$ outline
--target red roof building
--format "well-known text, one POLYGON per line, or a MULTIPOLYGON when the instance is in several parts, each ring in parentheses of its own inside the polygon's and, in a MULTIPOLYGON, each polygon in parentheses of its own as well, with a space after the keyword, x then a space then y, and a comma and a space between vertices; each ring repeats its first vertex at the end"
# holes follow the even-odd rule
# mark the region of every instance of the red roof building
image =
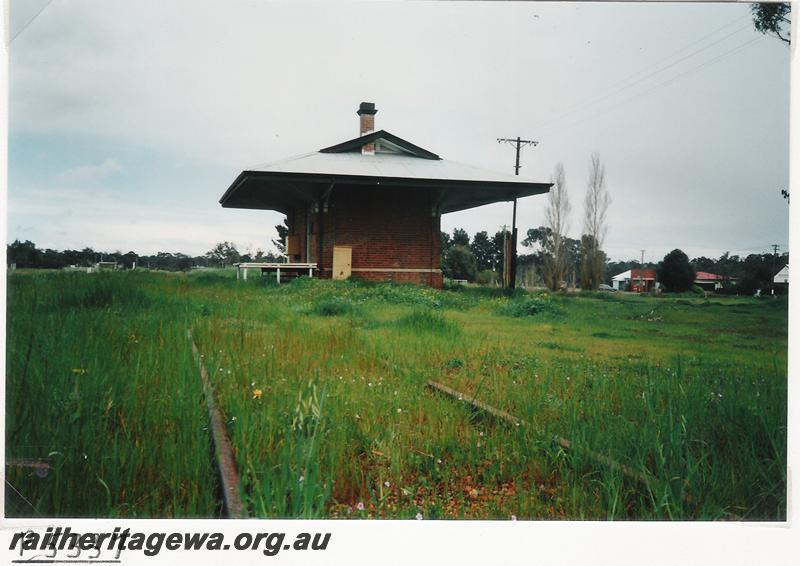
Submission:
POLYGON ((612 284, 614 289, 626 291, 639 292, 649 292, 655 287, 657 280, 657 273, 655 269, 651 268, 634 268, 612 277, 612 284))
POLYGON ((716 290, 722 288, 725 281, 735 281, 735 278, 729 277, 707 272, 697 271, 695 277, 694 284, 706 290, 716 290))
POLYGON ((696 273, 695 280, 696 282, 701 281, 724 281, 725 277, 715 274, 706 272, 698 271, 696 273))

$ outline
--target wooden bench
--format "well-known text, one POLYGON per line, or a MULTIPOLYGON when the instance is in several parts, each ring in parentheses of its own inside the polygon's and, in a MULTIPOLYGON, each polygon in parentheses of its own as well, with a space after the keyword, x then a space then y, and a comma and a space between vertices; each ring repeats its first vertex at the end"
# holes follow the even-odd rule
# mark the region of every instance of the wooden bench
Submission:
POLYGON ((276 280, 279 284, 283 280, 290 279, 305 275, 309 277, 313 277, 313 271, 318 268, 316 263, 239 263, 234 265, 237 270, 237 279, 247 280, 247 273, 248 269, 259 269, 262 275, 273 271, 275 272, 276 280))

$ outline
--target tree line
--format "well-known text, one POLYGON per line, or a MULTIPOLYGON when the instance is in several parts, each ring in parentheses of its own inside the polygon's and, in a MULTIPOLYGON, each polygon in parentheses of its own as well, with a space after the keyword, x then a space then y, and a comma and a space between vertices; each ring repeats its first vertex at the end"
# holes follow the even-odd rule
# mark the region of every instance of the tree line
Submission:
POLYGON ((57 269, 69 267, 90 267, 101 261, 117 263, 121 268, 130 269, 134 267, 172 271, 186 271, 198 267, 225 267, 240 262, 282 262, 286 259, 281 255, 260 250, 242 253, 237 248, 235 244, 227 241, 219 243, 206 253, 194 256, 178 252, 158 252, 154 254, 139 254, 133 251, 123 253, 119 251, 110 252, 98 251, 88 247, 78 250, 56 250, 47 248, 43 249, 37 248, 33 242, 16 240, 7 246, 7 262, 19 268, 34 268, 57 269))
MULTIPOLYGON (((285 256, 270 252, 240 253, 233 242, 220 242, 203 255, 191 256, 183 253, 161 252, 149 255, 132 252, 99 252, 89 247, 78 250, 39 249, 33 242, 17 240, 7 246, 7 262, 19 268, 41 268, 90 267, 101 261, 116 262, 121 268, 130 269, 134 267, 173 271, 186 271, 198 267, 226 267, 238 262, 285 262, 285 256)), ((741 256, 725 252, 717 258, 697 257, 690 260, 681 250, 674 250, 658 263, 647 262, 642 265, 639 260, 609 261, 601 250, 603 282, 610 283, 611 276, 641 267, 657 269, 659 279, 669 290, 682 291, 691 288, 696 272, 709 272, 723 277, 723 290, 750 294, 757 289, 770 289, 775 273, 789 263, 789 253, 757 253, 741 256)), ((510 234, 500 229, 491 236, 483 230, 471 237, 464 228, 455 228, 452 233, 441 232, 442 252, 442 267, 445 277, 486 284, 496 284, 502 281, 504 239, 510 234)), ((552 286, 554 258, 549 254, 555 243, 552 228, 542 226, 528 230, 522 244, 531 251, 518 257, 518 275, 520 282, 528 286, 552 286)), ((586 253, 596 249, 587 234, 579 240, 564 236, 560 243, 564 263, 559 268, 568 286, 586 288, 583 278, 586 253)))
MULTIPOLYGON (((587 283, 584 277, 587 262, 586 255, 594 253, 600 261, 601 283, 610 284, 613 276, 635 268, 656 269, 658 281, 669 291, 684 292, 693 286, 698 271, 722 276, 723 291, 751 294, 757 289, 770 289, 776 273, 789 263, 789 254, 757 253, 741 256, 725 252, 716 259, 703 256, 690 259, 682 250, 676 249, 667 254, 662 261, 642 263, 638 260, 610 261, 604 252, 596 247, 588 235, 583 235, 580 240, 563 236, 560 243, 562 263, 556 272, 554 268, 555 260, 550 251, 555 247, 553 231, 545 225, 528 230, 521 244, 531 251, 518 256, 518 282, 526 286, 553 288, 557 277, 561 278, 562 287, 588 289, 595 276, 587 283)), ((500 230, 490 237, 486 231, 476 233, 472 239, 463 228, 455 228, 452 234, 442 232, 442 269, 445 277, 486 284, 502 282, 502 256, 504 232, 500 230)))

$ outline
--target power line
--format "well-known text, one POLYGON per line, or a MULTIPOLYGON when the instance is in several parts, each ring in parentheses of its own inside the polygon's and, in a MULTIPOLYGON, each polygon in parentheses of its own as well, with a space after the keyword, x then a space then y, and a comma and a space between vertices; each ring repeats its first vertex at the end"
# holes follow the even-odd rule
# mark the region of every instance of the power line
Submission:
POLYGON ((759 41, 764 39, 763 36, 758 36, 745 43, 738 46, 722 54, 699 65, 689 69, 655 85, 620 102, 607 107, 599 112, 581 119, 566 126, 559 131, 554 132, 550 135, 556 135, 572 128, 588 120, 596 118, 605 114, 623 105, 627 105, 633 101, 642 97, 657 89, 667 85, 685 76, 693 73, 727 58, 759 41))
POLYGON ((38 18, 45 9, 51 4, 53 0, 47 0, 46 2, 38 12, 36 12, 34 16, 26 22, 22 28, 18 30, 10 40, 9 45, 37 18, 38 18))
POLYGON ((606 108, 599 113, 578 120, 565 128, 568 129, 587 120, 597 117, 617 108, 622 105, 626 105, 635 100, 663 86, 670 84, 676 80, 729 57, 737 52, 742 50, 763 38, 762 36, 758 36, 745 43, 738 46, 712 59, 706 61, 699 65, 673 76, 666 80, 656 84, 645 90, 606 108))
POLYGON ((777 244, 764 244, 755 246, 743 248, 734 248, 736 249, 729 248, 724 251, 729 253, 742 252, 751 252, 755 250, 764 250, 763 254, 769 253, 768 249, 772 247, 777 246, 777 244))
POLYGON ((745 29, 749 28, 750 24, 745 25, 701 48, 665 66, 663 64, 692 47, 721 31, 750 16, 748 15, 736 19, 676 51, 667 57, 654 64, 643 68, 611 86, 610 89, 614 89, 601 96, 569 106, 562 114, 537 126, 539 128, 545 127, 566 117, 583 107, 591 106, 625 90, 632 88, 651 77, 656 75, 714 46, 745 29), (626 86, 621 86, 654 67, 656 69, 633 83, 626 86))

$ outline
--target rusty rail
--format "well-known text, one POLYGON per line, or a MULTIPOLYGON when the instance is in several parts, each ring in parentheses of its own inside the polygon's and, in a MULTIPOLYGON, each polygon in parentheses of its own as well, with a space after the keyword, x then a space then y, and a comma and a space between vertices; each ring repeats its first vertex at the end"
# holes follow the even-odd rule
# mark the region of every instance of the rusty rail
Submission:
POLYGON ((193 355, 199 368, 209 416, 209 430, 215 453, 215 458, 221 486, 225 511, 228 518, 248 518, 247 510, 240 497, 240 481, 232 447, 221 415, 214 400, 213 390, 208 373, 193 339, 191 329, 187 329, 187 336, 191 344, 193 355))
POLYGON ((432 389, 436 390, 466 403, 493 416, 516 426, 524 424, 522 420, 504 411, 497 409, 474 398, 470 398, 466 395, 435 381, 428 381, 427 386, 432 389))
POLYGON ((24 468, 33 469, 36 475, 40 477, 46 477, 52 468, 51 464, 47 459, 31 458, 8 458, 5 463, 6 467, 24 468))
MULTIPOLYGON (((575 445, 567 439, 556 436, 553 440, 562 448, 576 452, 580 452, 612 469, 616 470, 629 477, 642 483, 649 489, 661 483, 658 479, 649 474, 631 468, 593 450, 575 445)), ((518 427, 526 424, 524 421, 504 411, 498 409, 440 383, 431 380, 427 382, 427 387, 450 396, 490 415, 518 427)))

